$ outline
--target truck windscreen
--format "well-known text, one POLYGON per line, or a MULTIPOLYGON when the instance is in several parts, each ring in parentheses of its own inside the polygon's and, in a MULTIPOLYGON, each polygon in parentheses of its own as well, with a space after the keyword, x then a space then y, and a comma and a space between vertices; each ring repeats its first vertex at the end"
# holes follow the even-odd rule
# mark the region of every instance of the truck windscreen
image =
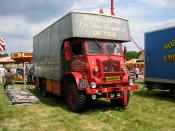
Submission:
POLYGON ((114 42, 110 41, 105 41, 93 40, 89 40, 88 42, 87 40, 88 48, 88 53, 91 54, 98 54, 96 55, 101 54, 117 55, 122 56, 123 54, 123 48, 121 44, 119 43, 114 42))

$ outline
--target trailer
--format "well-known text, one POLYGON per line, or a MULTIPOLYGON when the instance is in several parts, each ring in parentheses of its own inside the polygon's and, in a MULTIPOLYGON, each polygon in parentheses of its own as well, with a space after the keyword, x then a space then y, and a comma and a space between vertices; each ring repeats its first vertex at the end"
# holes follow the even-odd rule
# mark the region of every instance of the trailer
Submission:
POLYGON ((39 101, 37 97, 32 94, 29 90, 22 90, 16 89, 18 90, 14 89, 16 90, 12 89, 7 89, 5 92, 5 93, 7 97, 11 103, 11 104, 16 105, 22 105, 35 104, 39 101))
POLYGON ((173 97, 175 98, 175 52, 175 27, 170 27, 172 28, 168 28, 150 32, 146 33, 145 34, 145 82, 147 89, 152 88, 154 87, 160 89, 170 90, 173 97))
POLYGON ((125 69, 126 48, 121 44, 130 41, 130 34, 129 30, 128 21, 114 16, 88 13, 82 12, 70 12, 48 27, 33 38, 33 58, 35 82, 36 87, 40 89, 43 96, 46 96, 48 91, 62 97, 63 95, 66 100, 68 106, 72 111, 77 112, 81 111, 85 105, 86 101, 90 99, 96 99, 102 97, 109 99, 112 104, 117 106, 126 107, 128 104, 130 93, 138 87, 131 82, 129 84, 129 79, 128 74, 125 69))

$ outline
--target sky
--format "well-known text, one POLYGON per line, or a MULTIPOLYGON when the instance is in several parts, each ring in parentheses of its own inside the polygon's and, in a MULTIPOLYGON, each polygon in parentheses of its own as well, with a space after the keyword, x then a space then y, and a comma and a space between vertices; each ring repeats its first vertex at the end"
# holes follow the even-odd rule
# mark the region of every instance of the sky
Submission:
MULTIPOLYGON (((74 10, 77 11, 83 11, 95 13, 98 13, 100 8, 104 9, 104 14, 110 14, 110 0, 0 0, 0 36, 4 37, 6 41, 6 53, 9 53, 23 51, 30 51, 33 47, 33 36, 34 36, 44 29, 57 20, 62 16, 67 13, 74 10)), ((144 48, 144 33, 147 32, 164 28, 175 26, 175 0, 115 0, 115 16, 123 18, 129 20, 130 31, 131 35, 140 47, 144 48)), ((132 43, 124 43, 128 50, 134 50, 138 51, 137 47, 132 43)))

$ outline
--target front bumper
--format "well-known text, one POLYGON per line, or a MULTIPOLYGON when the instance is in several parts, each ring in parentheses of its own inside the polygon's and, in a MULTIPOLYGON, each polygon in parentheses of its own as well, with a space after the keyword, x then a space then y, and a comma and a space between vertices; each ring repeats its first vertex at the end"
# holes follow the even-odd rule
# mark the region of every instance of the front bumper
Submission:
POLYGON ((118 98, 123 98, 124 94, 125 95, 129 96, 131 93, 129 92, 134 91, 135 91, 139 88, 138 87, 137 85, 127 85, 129 86, 114 87, 97 88, 94 89, 90 88, 86 88, 86 94, 93 95, 95 95, 111 99, 118 98))

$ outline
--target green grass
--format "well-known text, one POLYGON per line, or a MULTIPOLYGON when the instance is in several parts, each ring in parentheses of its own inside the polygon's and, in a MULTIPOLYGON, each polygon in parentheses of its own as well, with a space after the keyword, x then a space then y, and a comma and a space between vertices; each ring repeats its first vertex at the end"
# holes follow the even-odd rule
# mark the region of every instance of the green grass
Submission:
MULTIPOLYGON (((113 107, 111 107, 109 101, 100 100, 87 105, 83 113, 71 113, 64 103, 63 99, 55 96, 52 96, 44 98, 39 95, 39 91, 33 90, 34 94, 40 99, 39 103, 35 105, 23 106, 17 106, 11 105, 7 99, 2 92, 2 87, 0 87, 0 130, 8 130, 12 131, 21 130, 46 131, 44 130, 53 131, 69 131, 73 130, 80 131, 119 131, 117 130, 126 131, 175 131, 175 100, 171 99, 168 93, 163 91, 152 91, 147 95, 139 90, 131 97, 129 105, 126 110, 120 111, 113 107)), ((139 83, 140 87, 142 86, 142 83, 139 83)))

